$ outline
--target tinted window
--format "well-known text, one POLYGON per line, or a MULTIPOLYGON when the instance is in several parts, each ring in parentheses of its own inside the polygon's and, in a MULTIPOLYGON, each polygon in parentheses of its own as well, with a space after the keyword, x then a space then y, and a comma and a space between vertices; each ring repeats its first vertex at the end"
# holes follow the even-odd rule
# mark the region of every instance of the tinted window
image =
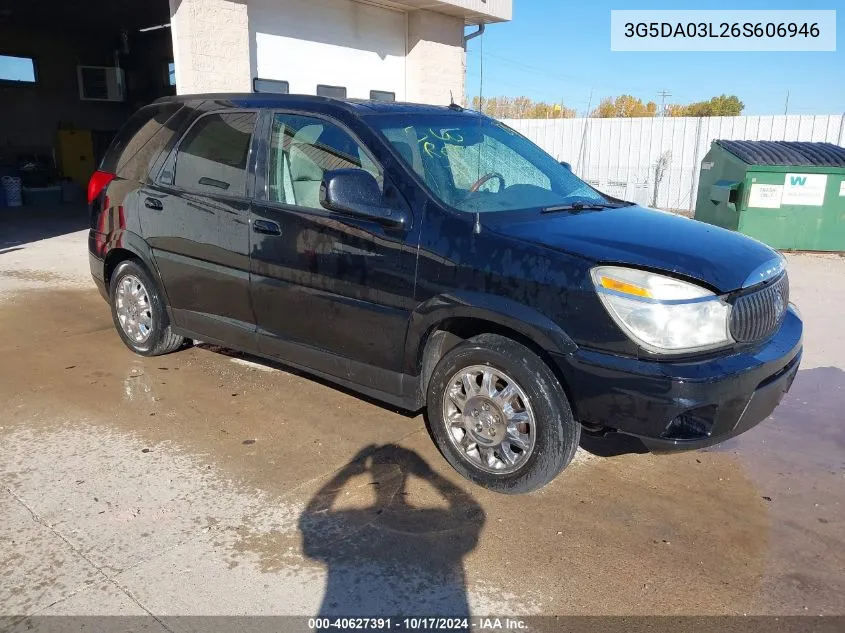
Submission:
POLYGON ((100 168, 105 171, 116 174, 124 178, 141 181, 145 179, 153 162, 167 145, 184 121, 184 116, 175 116, 183 107, 178 103, 166 103, 147 106, 141 109, 132 116, 114 138, 104 157, 100 168))
POLYGON ((329 97, 339 99, 345 99, 347 95, 347 91, 345 87, 330 86, 324 85, 317 85, 317 96, 329 97))
POLYGON ((361 145, 342 128, 324 119, 298 115, 278 114, 274 117, 271 140, 269 174, 269 200, 313 208, 321 208, 319 201, 319 188, 326 171, 345 168, 365 169, 381 182, 382 178, 380 170, 361 145))
POLYGON ((186 189, 211 193, 234 195, 245 195, 245 174, 251 138, 256 117, 255 113, 238 113, 213 114, 203 117, 190 129, 181 143, 176 157, 175 184, 186 189))

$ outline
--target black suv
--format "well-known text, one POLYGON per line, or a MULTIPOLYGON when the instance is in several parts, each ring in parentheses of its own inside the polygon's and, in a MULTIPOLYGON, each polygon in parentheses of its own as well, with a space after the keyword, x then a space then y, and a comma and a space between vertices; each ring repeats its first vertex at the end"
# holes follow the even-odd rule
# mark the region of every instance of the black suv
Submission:
POLYGON ((690 448, 711 444, 749 429, 771 413, 797 372, 802 350, 802 320, 788 301, 789 287, 783 258, 765 245, 741 235, 670 214, 646 209, 601 194, 521 135, 496 120, 461 108, 351 101, 303 96, 232 94, 169 98, 140 109, 119 133, 90 184, 91 226, 89 245, 92 276, 111 306, 117 333, 134 352, 152 356, 178 350, 187 339, 199 339, 275 359, 409 411, 427 409, 430 432, 447 461, 465 477, 494 490, 511 494, 533 490, 552 480, 573 458, 582 432, 597 434, 618 431, 641 437, 651 447, 690 448))

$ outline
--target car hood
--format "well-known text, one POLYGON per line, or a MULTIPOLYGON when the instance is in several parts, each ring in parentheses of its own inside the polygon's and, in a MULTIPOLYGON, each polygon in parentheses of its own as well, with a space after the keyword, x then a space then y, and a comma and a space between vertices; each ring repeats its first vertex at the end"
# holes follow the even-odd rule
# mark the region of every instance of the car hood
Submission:
POLYGON ((672 214, 636 206, 618 208, 537 214, 530 217, 491 213, 482 219, 482 224, 497 232, 585 257, 600 263, 615 263, 667 271, 701 281, 722 293, 733 291, 744 286, 752 273, 780 255, 760 242, 738 233, 672 214))

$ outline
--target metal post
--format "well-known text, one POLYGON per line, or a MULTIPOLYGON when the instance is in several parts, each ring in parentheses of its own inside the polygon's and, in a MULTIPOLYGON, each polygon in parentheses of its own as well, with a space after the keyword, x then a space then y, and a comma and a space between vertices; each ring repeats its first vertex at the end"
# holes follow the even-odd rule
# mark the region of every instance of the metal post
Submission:
POLYGON ((690 199, 689 210, 690 212, 694 211, 695 201, 697 197, 696 192, 697 186, 696 179, 699 173, 699 164, 700 160, 699 156, 701 140, 701 131, 703 120, 704 119, 699 117, 697 121, 695 148, 693 159, 692 174, 690 192, 690 199))
POLYGON ((840 126, 838 138, 838 145, 845 146, 845 113, 843 113, 840 122, 840 126))

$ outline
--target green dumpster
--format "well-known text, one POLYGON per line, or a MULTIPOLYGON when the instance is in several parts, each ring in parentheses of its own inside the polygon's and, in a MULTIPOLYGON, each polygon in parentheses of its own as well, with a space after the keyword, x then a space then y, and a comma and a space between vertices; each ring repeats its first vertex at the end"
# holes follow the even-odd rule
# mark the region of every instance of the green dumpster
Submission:
POLYGON ((715 140, 702 163, 694 219, 747 234, 777 249, 827 251, 845 251, 845 148, 829 143, 715 140))

